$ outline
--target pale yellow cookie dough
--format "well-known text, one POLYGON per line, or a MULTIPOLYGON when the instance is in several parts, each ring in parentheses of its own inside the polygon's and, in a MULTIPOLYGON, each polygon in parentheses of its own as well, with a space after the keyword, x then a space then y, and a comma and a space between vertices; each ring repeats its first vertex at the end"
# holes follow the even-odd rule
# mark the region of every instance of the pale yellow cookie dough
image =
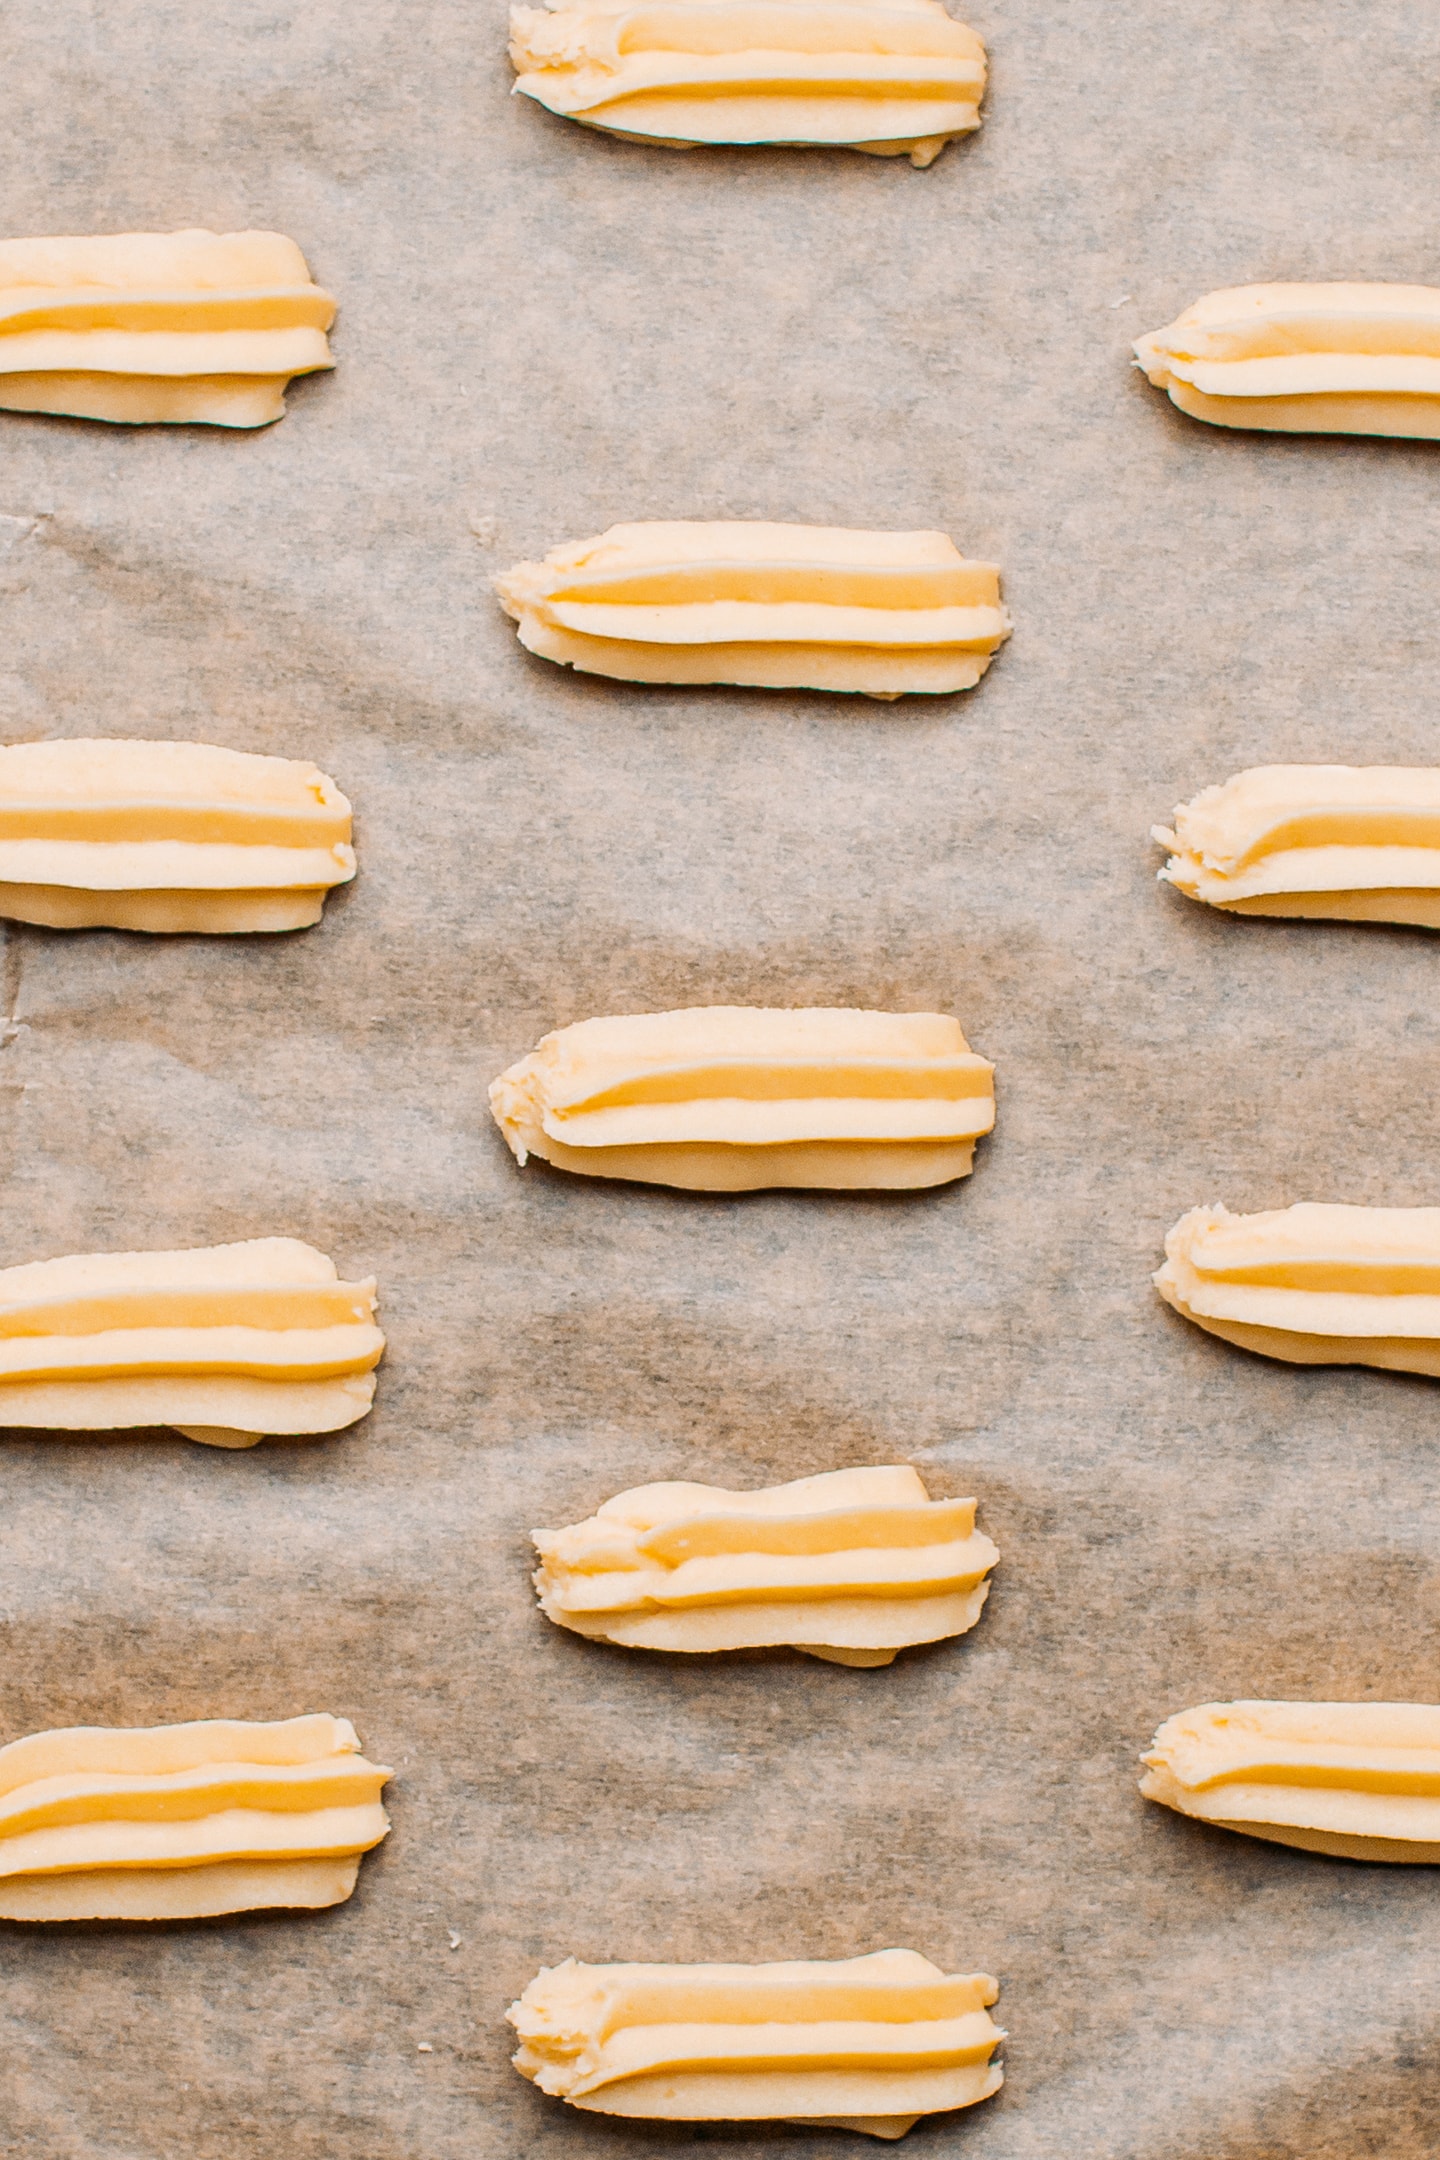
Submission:
POLYGON ((390 1827, 379 1797, 391 1770, 365 1761, 353 1726, 345 1719, 312 1714, 270 1724, 223 1720, 144 1728, 73 1728, 30 1735, 0 1749, 0 1918, 31 1921, 93 1919, 162 1920, 272 1907, 319 1907, 343 1901, 354 1889, 360 1854, 381 1842, 390 1827))
POLYGON ((1166 1237, 1166 1262, 1153 1279, 1163 1298, 1188 1320, 1240 1346, 1286 1362, 1364 1365, 1440 1376, 1440 1208, 1378 1208, 1304 1202, 1282 1210, 1235 1216, 1222 1206, 1196 1208, 1183 1216, 1166 1237))
POLYGON ((679 148, 708 144, 770 143, 845 147, 880 155, 908 155, 915 166, 928 166, 949 140, 978 128, 987 72, 983 42, 935 0, 666 0, 651 6, 628 0, 579 0, 579 5, 511 8, 511 53, 519 91, 560 114, 618 135, 679 148))
POLYGON ((1174 828, 1153 827, 1153 838, 1174 852, 1159 876, 1195 900, 1237 914, 1393 923, 1440 928, 1440 768, 1316 766, 1256 767, 1204 792, 1174 812, 1174 828))
POLYGON ((975 1528, 974 1500, 932 1500, 913 1467, 843 1469, 755 1492, 672 1481, 635 1488, 609 1499, 587 1522, 533 1534, 542 1563, 534 1578, 543 1611, 558 1624, 594 1639, 631 1647, 691 1653, 788 1644, 818 1658, 853 1666, 887 1666, 901 1648, 963 1633, 976 1623, 988 1594, 987 1574, 1000 1558, 995 1545, 975 1528))
POLYGON ((375 1321, 375 1281, 341 1282, 333 1261, 309 1245, 290 1238, 263 1238, 207 1249, 70 1256, 0 1269, 0 1425, 90 1432, 166 1424, 205 1444, 243 1448, 268 1435, 316 1434, 347 1427, 369 1411, 385 1339, 375 1321))
POLYGON ((233 427, 262 426, 284 415, 284 391, 293 377, 333 366, 326 333, 335 315, 335 301, 313 282, 296 243, 274 232, 175 232, 0 240, 0 408, 132 424, 198 422, 233 427))
POLYGON ((1187 1815, 1265 1840, 1364 1861, 1440 1863, 1440 1707, 1420 1704, 1240 1701, 1202 1705, 1170 1717, 1155 1735, 1141 1789, 1146 1796, 1187 1815))
POLYGON ((844 1960, 741 1965, 582 1964, 573 1959, 539 1973, 507 2014, 522 2040, 514 2065, 543 2091, 581 2109, 621 2117, 677 2121, 787 2120, 898 2139, 923 2115, 973 2105, 999 2090, 1004 2074, 991 2055, 1005 2036, 987 2014, 999 1991, 988 1975, 950 1976, 914 1951, 893 1949, 844 1960))
POLYGON ((1219 290, 1197 301, 1166 327, 1139 339, 1133 348, 1139 365, 1182 411, 1217 425, 1248 429, 1440 438, 1440 287, 1383 283, 1278 283, 1219 290))
POLYGON ((805 688, 893 699, 910 692, 945 693, 974 687, 1011 631, 995 565, 964 559, 947 535, 733 521, 701 523, 658 522, 615 526, 597 538, 555 547, 542 562, 520 563, 495 581, 503 606, 517 620, 521 642, 535 654, 585 672, 650 683, 805 688))
POLYGON ((947 1182, 970 1173, 976 1138, 994 1127, 993 1065, 969 1050, 957 1021, 945 1015, 819 1008, 791 1010, 723 1006, 583 1021, 557 1031, 490 1085, 494 1118, 522 1166, 531 1154, 579 1174, 666 1184, 693 1190, 736 1191, 782 1186, 836 1189, 911 1189, 947 1182))
POLYGON ((112 927, 149 932, 237 933, 289 931, 319 922, 328 890, 355 876, 350 804, 328 776, 306 762, 185 742, 71 738, 0 747, 0 917, 59 928, 112 927))

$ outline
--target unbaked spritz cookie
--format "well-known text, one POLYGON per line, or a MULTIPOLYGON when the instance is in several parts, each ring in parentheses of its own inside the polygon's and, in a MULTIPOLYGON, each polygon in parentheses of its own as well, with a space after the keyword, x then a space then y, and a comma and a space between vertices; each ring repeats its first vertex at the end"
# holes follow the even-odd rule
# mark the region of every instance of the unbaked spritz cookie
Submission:
POLYGON ((913 1467, 889 1466, 840 1470, 753 1492, 682 1482, 655 1483, 618 1494, 582 1524, 532 1533, 542 1563, 534 1578, 542 1609, 556 1623, 590 1638, 633 1648, 695 1653, 785 1645, 834 1663, 865 1667, 888 1665, 900 1649, 965 1633, 979 1620, 999 1551, 976 1527, 974 1499, 932 1500, 913 1467))
POLYGON ((706 1191, 743 1191, 779 1186, 833 1189, 911 1189, 949 1182, 971 1172, 976 1139, 995 1124, 994 1066, 970 1050, 956 1020, 945 1015, 820 1008, 793 1010, 718 1006, 582 1021, 556 1031, 491 1084, 492 1114, 522 1167, 531 1154, 570 1172, 706 1191))
POLYGON ((135 424, 197 422, 239 428, 262 426, 282 417, 291 378, 333 366, 326 334, 336 310, 333 298, 313 283, 300 248, 281 234, 251 231, 226 234, 190 231, 0 241, 0 408, 135 424))
POLYGON ((0 1425, 66 1431, 113 1431, 163 1425, 205 1444, 239 1449, 269 1437, 326 1434, 347 1427, 370 1411, 385 1340, 375 1320, 375 1281, 343 1282, 329 1257, 299 1240, 275 1236, 204 1249, 90 1254, 27 1263, 0 1270, 0 1425))
POLYGON ((22 1921, 173 1920, 268 1908, 323 1908, 342 1902, 354 1892, 361 1855, 381 1842, 390 1827, 379 1796, 392 1771, 365 1759, 350 1721, 323 1714, 267 1723, 219 1720, 144 1728, 81 1727, 38 1733, 0 1747, 0 1917, 22 1921))
POLYGON ((913 1950, 892 1949, 850 1959, 743 1965, 584 1964, 571 1959, 539 1973, 506 2015, 522 2038, 514 2066, 546 2092, 586 2111, 629 2118, 676 2121, 787 2121, 899 2138, 922 2116, 973 2105, 999 2090, 1004 2075, 992 2054, 1005 2035, 988 2014, 999 1988, 988 1974, 949 1975, 913 1950))
POLYGON ((562 665, 623 680, 674 685, 718 684, 853 693, 888 700, 909 693, 949 693, 974 687, 1011 631, 995 564, 965 559, 943 532, 889 532, 743 521, 638 523, 615 526, 596 538, 555 547, 541 562, 522 562, 496 579, 496 590, 528 650, 562 665))
POLYGON ((1207 1704, 1179 1713, 1162 1724, 1146 1757, 1145 1796, 1186 1815, 1268 1841, 1362 1861, 1440 1863, 1440 1707, 1425 1704, 1241 1701, 1207 1704))
POLYGON ((1266 766, 1246 771, 1176 807, 1173 828, 1153 827, 1154 840, 1174 852, 1159 876, 1193 899, 1231 913, 1440 927, 1440 768, 1313 766, 1266 766))
POLYGON ((1153 1279, 1162 1297, 1185 1318, 1243 1348, 1291 1363, 1354 1364, 1440 1376, 1440 1208, 1385 1208, 1304 1202, 1281 1210, 1236 1216, 1222 1206, 1194 1208, 1166 1236, 1166 1262, 1153 1279))
POLYGON ((1218 425, 1245 429, 1440 438, 1440 287, 1382 283, 1256 284, 1215 292, 1197 301, 1168 326, 1140 338, 1133 347, 1140 368, 1186 414, 1218 425))
POLYGON ((72 739, 0 747, 0 917, 58 928, 111 927, 154 933, 286 932, 318 923, 328 891, 355 876, 350 804, 330 778, 310 763, 186 742, 72 739))
POLYGON ((564 117, 623 136, 679 149, 704 144, 767 144, 844 147, 929 165, 949 140, 978 128, 986 75, 984 43, 935 0, 671 0, 650 6, 630 0, 579 0, 579 4, 511 9, 511 52, 519 91, 564 117))

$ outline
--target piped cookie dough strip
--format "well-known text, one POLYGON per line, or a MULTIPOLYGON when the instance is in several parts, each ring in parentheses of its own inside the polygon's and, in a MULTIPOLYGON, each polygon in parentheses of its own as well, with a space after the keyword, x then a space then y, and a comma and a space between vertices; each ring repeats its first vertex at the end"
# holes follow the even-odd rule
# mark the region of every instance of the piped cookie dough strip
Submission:
POLYGON ((721 1193, 783 1186, 834 1190, 915 1189, 952 1181, 970 1173, 976 1139, 994 1127, 994 1066, 970 1050, 956 1020, 945 1015, 822 1008, 790 1010, 722 1006, 582 1021, 551 1034, 489 1088, 492 1112, 519 1164, 533 1154, 560 1168, 585 1174, 721 1193))
POLYGON ((1440 1863, 1440 1706, 1407 1703, 1240 1701, 1204 1704, 1169 1717, 1155 1735, 1140 1790, 1150 1799, 1193 1818, 1260 1839, 1337 1857, 1392 1863, 1440 1863))
POLYGON ((69 738, 0 747, 0 917, 56 928, 107 927, 154 933, 226 934, 291 931, 319 922, 328 891, 355 876, 350 804, 331 778, 307 762, 186 742, 69 738))
POLYGON ((58 1431, 111 1431, 166 1424, 204 1444, 233 1448, 251 1446, 263 1437, 328 1433, 350 1426, 370 1410, 385 1339, 375 1320, 375 1281, 343 1282, 329 1257, 297 1239, 263 1238, 213 1248, 72 1256, 0 1269, 0 1425, 58 1431))
POLYGON ((1440 288, 1404 283, 1257 284, 1214 292, 1192 304, 1171 324, 1139 339, 1133 347, 1139 367, 1184 413, 1213 424, 1240 429, 1440 438, 1440 288))
POLYGON ((1246 771, 1176 807, 1173 828, 1153 827, 1154 840, 1173 852, 1159 876, 1193 899, 1228 913, 1440 927, 1440 768, 1264 766, 1246 771))
POLYGON ((498 593, 528 650, 560 664, 622 680, 671 685, 721 684, 852 693, 890 701, 908 693, 944 694, 974 687, 1011 631, 995 565, 965 559, 944 533, 875 531, 738 521, 697 523, 663 522, 617 525, 597 538, 556 547, 540 562, 522 562, 495 580, 498 593))
POLYGON ((789 2121, 898 2139, 923 2116, 977 2104, 1001 2088, 1004 2072, 991 2057, 1005 2036, 988 2015, 999 1989, 988 1974, 949 1975, 913 1950, 891 1949, 849 1959, 744 1965, 583 1964, 572 1959, 541 1971, 507 2013, 523 2042, 512 2061, 541 2090, 582 2110, 626 2118, 677 2121, 789 2121))
POLYGON ((167 234, 139 233, 0 241, 0 408, 133 424, 196 422, 235 428, 261 427, 283 416, 285 391, 293 377, 334 366, 326 334, 337 310, 333 298, 313 283, 299 246, 280 234, 256 231, 223 234, 189 229, 167 234))
POLYGON ((533 1534, 542 1563, 534 1578, 542 1609, 554 1623, 593 1639, 633 1648, 698 1654, 784 1644, 823 1660, 863 1668, 890 1664, 900 1649, 965 1633, 980 1618, 999 1551, 975 1526, 974 1500, 932 1500, 917 1472, 908 1465, 844 1469, 757 1491, 736 1492, 695 1483, 661 1482, 618 1494, 583 1523, 533 1534))
POLYGON ((1153 1279, 1162 1297, 1185 1319, 1241 1347, 1289 1363, 1361 1365, 1440 1376, 1440 1207, 1380 1208, 1303 1202, 1285 1209, 1237 1216, 1221 1205, 1191 1209, 1166 1235, 1166 1262, 1153 1279))
POLYGON ((392 1771, 365 1759, 349 1720, 309 1714, 273 1723, 216 1720, 143 1728, 80 1727, 34 1734, 0 1748, 0 1918, 25 1921, 182 1919, 264 1908, 319 1908, 345 1901, 355 1887, 361 1855, 382 1841, 390 1827, 379 1796, 392 1771))
POLYGON ((982 40, 935 0, 665 0, 649 5, 627 0, 579 0, 581 4, 511 8, 511 51, 519 92, 561 115, 622 137, 674 148, 728 143, 842 147, 928 166, 950 140, 977 129, 987 74, 982 40))

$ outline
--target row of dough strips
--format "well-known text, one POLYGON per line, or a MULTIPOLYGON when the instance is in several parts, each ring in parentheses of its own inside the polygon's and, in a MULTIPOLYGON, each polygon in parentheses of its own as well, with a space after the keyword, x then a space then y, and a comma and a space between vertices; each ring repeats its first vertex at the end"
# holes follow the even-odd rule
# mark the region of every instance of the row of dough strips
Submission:
MULTIPOLYGON (((188 742, 69 737, 0 747, 0 917, 57 929, 115 928, 157 934, 245 934, 294 931, 319 923, 328 894, 356 876, 351 804, 331 777, 306 761, 188 742)), ((1154 827, 1155 840, 1172 852, 1159 877, 1187 896, 1225 913, 1440 926, 1440 768, 1286 765, 1250 769, 1176 807, 1173 826, 1154 827)), ((619 1022, 589 1023, 598 1056, 602 1030, 619 1022)), ((652 623, 667 610, 647 604, 652 623)))

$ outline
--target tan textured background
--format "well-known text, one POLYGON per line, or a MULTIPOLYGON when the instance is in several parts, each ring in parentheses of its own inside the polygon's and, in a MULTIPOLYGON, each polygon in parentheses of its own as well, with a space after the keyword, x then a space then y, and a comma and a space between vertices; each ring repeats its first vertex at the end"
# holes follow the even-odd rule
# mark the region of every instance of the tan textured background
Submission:
POLYGON ((1421 933, 1227 924, 1154 887, 1147 826, 1197 787, 1268 759, 1436 760, 1436 449, 1227 437, 1180 419, 1126 367, 1127 341, 1211 286, 1270 275, 1434 278, 1440 18, 1412 0, 977 5, 995 69, 988 125, 927 174, 840 154, 671 154, 613 145, 510 99, 498 5, 8 0, 0 24, 5 233, 268 224, 294 235, 341 302, 337 370, 261 437, 0 420, 0 720, 9 739, 94 731, 179 736, 318 758, 355 798, 362 875, 310 935, 252 944, 8 932, 1 1258, 290 1231, 379 1276, 391 1346, 374 1417, 338 1440, 227 1457, 161 1438, 0 1448, 0 1736, 63 1723, 342 1711, 396 1768, 392 1841, 335 1915, 140 1931, 0 1932, 0 2153, 38 2160, 587 2160, 688 2151, 874 2153, 843 2136, 610 2128, 546 2103, 508 2070, 503 2008, 543 1958, 830 1956, 897 1942, 1002 1976, 1011 2069, 1000 2101, 912 2134, 916 2160, 1420 2160, 1440 2106, 1435 1876, 1326 1863, 1186 1824, 1138 1801, 1132 1759, 1169 1710, 1225 1694, 1437 1697, 1440 1392, 1422 1381, 1270 1368, 1184 1329, 1147 1288, 1165 1226, 1192 1202, 1436 1201, 1437 944, 1421 933), (908 1202, 770 1196, 718 1203, 517 1173, 484 1115, 484 1083, 552 1023, 712 999, 952 1008, 999 1069, 1001 1125, 970 1184, 908 1202), (977 694, 895 708, 782 695, 637 692, 576 680, 523 656, 486 590, 493 567, 620 518, 730 514, 945 529, 1002 562, 1018 632, 977 694), (750 1482, 909 1456, 946 1492, 975 1491, 1004 1565, 977 1633, 873 1675, 766 1657, 694 1665, 592 1649, 545 1626, 529 1601, 526 1532, 654 1476, 750 1482))

